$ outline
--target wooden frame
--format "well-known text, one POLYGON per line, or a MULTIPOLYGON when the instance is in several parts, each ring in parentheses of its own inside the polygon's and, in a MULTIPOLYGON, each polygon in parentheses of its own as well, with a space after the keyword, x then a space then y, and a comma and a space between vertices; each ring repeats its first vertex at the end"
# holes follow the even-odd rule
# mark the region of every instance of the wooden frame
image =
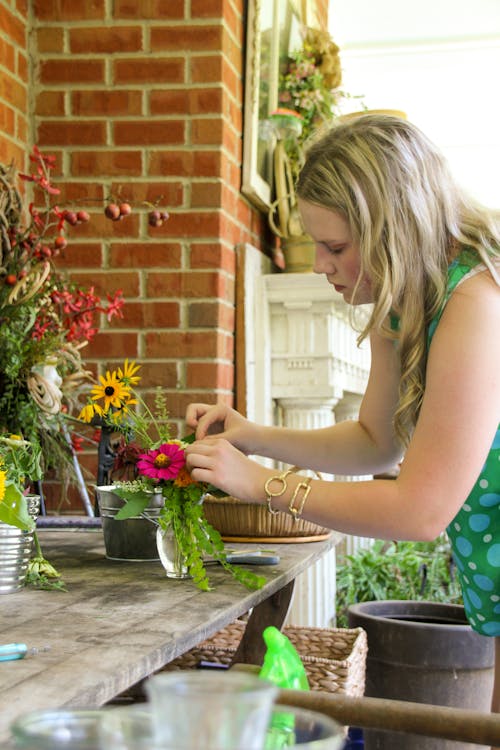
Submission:
POLYGON ((244 117, 242 185, 242 193, 261 211, 268 212, 273 199, 273 157, 276 140, 274 130, 268 118, 278 105, 279 62, 282 57, 289 51, 293 35, 290 30, 293 26, 293 20, 301 20, 304 16, 304 11, 296 0, 248 0, 244 117))

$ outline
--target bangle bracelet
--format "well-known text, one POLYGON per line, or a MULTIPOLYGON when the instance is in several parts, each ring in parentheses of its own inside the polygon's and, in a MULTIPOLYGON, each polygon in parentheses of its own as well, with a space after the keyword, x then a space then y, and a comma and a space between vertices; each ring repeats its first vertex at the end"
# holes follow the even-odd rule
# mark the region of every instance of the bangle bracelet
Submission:
POLYGON ((311 477, 307 477, 296 486, 289 505, 288 510, 293 517, 295 522, 301 518, 303 509, 311 489, 310 483, 311 481, 311 477), (297 507, 295 506, 295 502, 297 499, 300 491, 304 492, 303 493, 302 497, 297 507))
POLYGON ((278 497, 284 494, 287 489, 286 477, 293 472, 290 469, 281 474, 270 477, 265 483, 264 488, 266 495, 267 508, 269 513, 275 515, 280 512, 272 508, 272 497, 278 497), (273 492, 270 488, 272 481, 281 482, 281 488, 279 491, 273 492))

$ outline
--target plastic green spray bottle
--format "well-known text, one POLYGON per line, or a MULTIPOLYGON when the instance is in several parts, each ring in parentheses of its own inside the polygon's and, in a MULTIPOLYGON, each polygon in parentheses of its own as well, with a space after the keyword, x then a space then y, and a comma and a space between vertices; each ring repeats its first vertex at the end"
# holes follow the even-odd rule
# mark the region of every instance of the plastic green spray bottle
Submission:
MULTIPOLYGON (((265 679, 283 689, 309 690, 310 688, 306 672, 300 657, 295 648, 287 637, 272 625, 263 630, 263 637, 267 648, 259 677, 265 679)), ((266 737, 265 750, 280 750, 295 744, 294 720, 293 714, 283 712, 275 713, 266 737)))

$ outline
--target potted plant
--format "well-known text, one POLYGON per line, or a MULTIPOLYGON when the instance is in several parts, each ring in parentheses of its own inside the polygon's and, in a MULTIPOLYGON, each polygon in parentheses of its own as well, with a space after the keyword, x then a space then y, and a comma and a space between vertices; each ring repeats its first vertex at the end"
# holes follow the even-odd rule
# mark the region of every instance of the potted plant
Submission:
MULTIPOLYGON (((351 627, 361 627, 367 632, 368 654, 366 666, 366 696, 394 699, 488 711, 490 703, 493 678, 494 648, 493 639, 476 634, 467 623, 459 586, 453 575, 454 569, 450 546, 445 534, 432 542, 390 542, 376 541, 372 547, 347 555, 338 570, 337 609, 340 621, 351 627)), ((367 730, 364 734, 365 747, 369 750, 381 747, 391 750, 401 747, 400 734, 367 730)), ((438 741, 414 735, 405 735, 405 747, 409 750, 434 750, 438 741)), ((465 743, 453 744, 455 750, 468 747, 465 743)))
MULTIPOLYGON (((104 502, 109 510, 109 492, 123 500, 123 507, 117 508, 108 530, 112 533, 117 524, 144 517, 147 525, 153 524, 159 556, 169 578, 192 578, 197 586, 205 591, 211 589, 204 562, 207 556, 218 562, 239 581, 250 588, 259 588, 266 580, 228 562, 220 534, 206 520, 203 509, 203 498, 209 492, 218 492, 216 488, 193 480, 187 471, 184 450, 191 437, 176 440, 171 437, 166 399, 160 389, 156 390, 154 410, 150 409, 134 387, 140 382, 137 363, 126 360, 123 366, 99 378, 99 383, 92 388, 87 404, 81 410, 80 419, 88 424, 96 420, 119 435, 112 486, 97 487, 100 506, 104 502)), ((107 528, 103 517, 103 530, 107 528)))

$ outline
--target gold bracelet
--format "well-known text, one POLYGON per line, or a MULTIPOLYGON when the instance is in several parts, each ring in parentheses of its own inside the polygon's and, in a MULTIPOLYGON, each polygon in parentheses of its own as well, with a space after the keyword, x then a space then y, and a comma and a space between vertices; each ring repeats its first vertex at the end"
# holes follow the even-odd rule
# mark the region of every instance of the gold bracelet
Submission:
POLYGON ((267 509, 270 514, 275 515, 279 513, 279 511, 272 508, 272 498, 281 496, 286 492, 287 488, 286 477, 293 472, 290 469, 281 474, 270 477, 265 483, 264 487, 266 494, 267 509), (281 489, 274 493, 270 488, 270 484, 274 481, 281 482, 281 489))
POLYGON ((303 509, 311 489, 310 483, 311 481, 311 477, 307 477, 296 486, 288 508, 288 510, 293 517, 295 522, 301 518, 303 509), (295 507, 295 502, 297 498, 298 494, 302 489, 303 495, 298 507, 295 507))

